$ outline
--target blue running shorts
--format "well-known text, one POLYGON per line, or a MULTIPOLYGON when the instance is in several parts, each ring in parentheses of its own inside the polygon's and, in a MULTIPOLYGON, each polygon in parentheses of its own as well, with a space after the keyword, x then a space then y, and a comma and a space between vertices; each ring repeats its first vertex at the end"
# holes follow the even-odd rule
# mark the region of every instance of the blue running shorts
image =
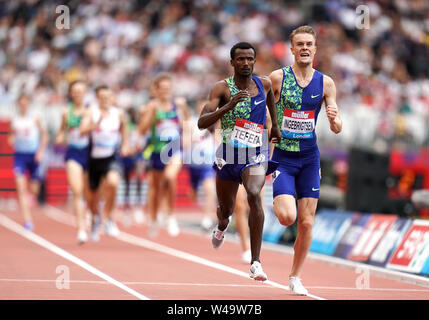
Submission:
POLYGON ((266 166, 266 175, 270 174, 276 170, 278 163, 269 159, 268 148, 234 148, 224 143, 221 144, 216 152, 216 158, 213 167, 220 179, 234 181, 242 184, 241 174, 249 167, 259 165, 266 166))
POLYGON ((275 147, 272 158, 280 164, 277 169, 273 174, 273 198, 279 195, 288 194, 300 199, 304 197, 319 198, 320 190, 321 171, 320 166, 320 154, 318 148, 311 152, 303 154, 303 153, 284 151, 275 147))
POLYGON ((25 175, 28 170, 30 177, 31 180, 35 180, 39 181, 43 180, 40 174, 39 165, 40 164, 35 161, 35 154, 33 153, 15 153, 14 156, 14 171, 15 177, 21 175, 25 175))
POLYGON ((88 167, 89 155, 89 147, 81 149, 72 147, 68 147, 68 148, 65 155, 65 161, 73 160, 74 161, 81 165, 82 169, 86 171, 88 167))
POLYGON ((211 179, 215 177, 214 176, 215 172, 211 166, 189 166, 189 170, 190 180, 192 188, 196 191, 201 183, 202 182, 207 179, 211 179))

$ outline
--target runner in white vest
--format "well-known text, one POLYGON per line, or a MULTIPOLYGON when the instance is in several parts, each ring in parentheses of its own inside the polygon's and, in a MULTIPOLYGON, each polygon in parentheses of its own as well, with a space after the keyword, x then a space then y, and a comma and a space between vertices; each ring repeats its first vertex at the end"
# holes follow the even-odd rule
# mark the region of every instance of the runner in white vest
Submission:
POLYGON ((14 171, 16 187, 18 198, 19 206, 24 218, 24 227, 31 232, 34 228, 34 225, 28 202, 26 173, 28 172, 30 180, 29 183, 30 191, 35 197, 39 193, 41 177, 39 171, 39 164, 42 158, 48 142, 48 136, 46 130, 44 129, 38 116, 29 111, 30 103, 29 97, 25 95, 21 95, 18 99, 18 115, 14 117, 11 123, 11 128, 8 139, 10 144, 14 149, 14 171))
POLYGON ((99 211, 100 190, 104 191, 105 203, 103 210, 106 218, 105 227, 105 231, 107 235, 115 237, 119 235, 119 231, 113 219, 113 211, 115 203, 117 187, 120 181, 121 166, 118 162, 118 156, 117 151, 121 143, 120 152, 122 156, 126 156, 128 152, 128 134, 126 124, 126 117, 123 111, 112 104, 113 94, 107 86, 100 86, 96 88, 96 96, 98 101, 98 105, 94 105, 87 110, 81 123, 80 128, 81 134, 85 134, 90 133, 91 143, 91 148, 88 168, 89 188, 88 204, 92 214, 91 235, 92 241, 98 241, 101 222, 101 217, 99 211))

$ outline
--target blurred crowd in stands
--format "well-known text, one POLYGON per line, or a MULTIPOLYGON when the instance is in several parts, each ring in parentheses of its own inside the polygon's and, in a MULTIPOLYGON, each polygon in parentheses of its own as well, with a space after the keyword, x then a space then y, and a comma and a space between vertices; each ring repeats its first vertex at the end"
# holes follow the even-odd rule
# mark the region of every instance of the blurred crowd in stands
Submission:
POLYGON ((59 127, 60 107, 67 103, 68 84, 75 79, 85 79, 92 88, 104 82, 115 91, 118 106, 124 108, 138 108, 149 100, 151 80, 161 71, 171 71, 174 76, 174 89, 176 94, 187 98, 190 106, 200 98, 207 96, 210 87, 217 81, 230 75, 229 50, 238 41, 250 41, 257 49, 256 74, 267 75, 273 70, 293 62, 289 49, 289 33, 298 25, 309 24, 316 28, 318 49, 314 67, 333 78, 337 86, 337 98, 344 124, 342 135, 334 135, 329 132, 325 114, 320 113, 318 131, 320 147, 346 149, 351 146, 374 148, 379 151, 401 148, 416 150, 429 145, 429 50, 429 2, 425 0, 373 0, 363 1, 347 0, 309 1, 213 0, 130 1, 126 0, 46 1, 29 0, 25 1, 1 1, 0 9, 0 117, 10 116, 18 95, 24 92, 30 95, 34 106, 43 114, 52 137, 59 127), (369 16, 369 29, 356 28, 356 6, 367 5, 369 16), (70 28, 58 28, 58 19, 63 12, 55 10, 60 5, 66 5, 70 12, 70 28))

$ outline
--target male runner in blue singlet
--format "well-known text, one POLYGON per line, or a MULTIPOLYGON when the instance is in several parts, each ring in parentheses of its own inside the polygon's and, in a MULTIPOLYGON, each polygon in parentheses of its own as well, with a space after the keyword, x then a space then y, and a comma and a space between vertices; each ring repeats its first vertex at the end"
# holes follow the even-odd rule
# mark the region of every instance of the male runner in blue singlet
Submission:
MULTIPOLYGON (((250 278, 264 282, 267 278, 260 263, 260 254, 264 216, 260 192, 265 182, 266 175, 271 173, 277 167, 269 159, 268 141, 264 129, 267 105, 271 116, 275 118, 275 108, 271 82, 268 77, 258 77, 253 75, 256 53, 254 48, 250 43, 242 42, 231 47, 231 64, 234 69, 234 75, 215 84, 209 95, 209 100, 202 110, 198 123, 200 129, 208 128, 220 119, 221 127, 222 142, 216 152, 214 168, 217 174, 216 179, 216 188, 219 205, 217 209, 218 225, 212 236, 212 243, 215 248, 219 248, 223 242, 225 233, 234 209, 237 191, 240 183, 242 183, 247 193, 247 199, 250 207, 249 222, 251 249, 252 256, 250 271, 250 278)), ((280 131, 274 122, 270 134, 270 140, 275 143, 280 140, 280 131)))
POLYGON ((298 201, 298 234, 295 242, 293 263, 289 278, 289 287, 296 295, 308 295, 307 291, 303 286, 299 278, 305 258, 311 246, 313 222, 319 196, 321 174, 320 169, 320 156, 317 143, 315 128, 322 103, 325 102, 327 117, 330 123, 330 129, 337 134, 342 130, 342 124, 336 102, 336 88, 332 79, 316 70, 312 66, 316 50, 316 33, 310 26, 301 26, 293 31, 290 36, 291 46, 291 51, 295 59, 293 65, 276 70, 270 74, 276 103, 276 119, 282 135, 281 141, 274 148, 272 160, 279 162, 279 167, 273 174, 273 210, 280 223, 287 226, 292 225, 296 219, 297 212, 295 200, 295 193, 298 201))
POLYGON ((78 228, 77 240, 79 244, 85 243, 88 238, 86 230, 85 215, 85 209, 84 200, 88 190, 88 182, 87 167, 89 156, 89 135, 81 135, 79 127, 84 113, 87 108, 84 101, 87 88, 86 83, 78 80, 71 83, 69 87, 69 93, 71 100, 69 104, 63 109, 61 120, 61 124, 55 140, 55 144, 67 143, 67 150, 65 156, 65 163, 68 182, 73 195, 73 212, 75 215, 78 228))

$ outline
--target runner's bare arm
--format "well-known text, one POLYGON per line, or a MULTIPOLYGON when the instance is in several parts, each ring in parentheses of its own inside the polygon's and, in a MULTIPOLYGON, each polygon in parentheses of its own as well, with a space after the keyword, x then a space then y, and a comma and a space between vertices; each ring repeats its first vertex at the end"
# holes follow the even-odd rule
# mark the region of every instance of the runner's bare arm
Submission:
POLYGON ((152 124, 153 120, 155 116, 156 108, 155 104, 153 100, 151 100, 142 108, 141 108, 139 120, 139 133, 142 135, 146 134, 152 124))
POLYGON ((283 77, 283 71, 282 69, 278 69, 274 71, 269 75, 270 80, 271 80, 274 97, 274 102, 276 102, 279 100, 282 83, 283 77))
POLYGON ((15 139, 15 134, 14 130, 11 125, 11 127, 10 130, 8 134, 8 138, 7 140, 10 146, 13 147, 14 147, 15 139))
POLYGON ((325 106, 327 116, 330 123, 330 127, 331 131, 337 134, 341 132, 342 128, 342 121, 340 117, 338 107, 336 101, 336 89, 334 81, 329 77, 325 75, 323 79, 324 92, 324 96, 326 107, 325 106))
POLYGON ((186 99, 182 97, 179 97, 175 99, 175 102, 178 108, 178 113, 181 129, 184 130, 184 122, 190 119, 190 115, 189 109, 186 99))
POLYGON ((96 128, 98 125, 101 120, 101 115, 99 121, 99 122, 95 123, 92 120, 92 107, 91 107, 84 111, 84 113, 79 127, 80 134, 83 135, 89 134, 92 130, 96 128))
POLYGON ((37 126, 40 133, 40 144, 35 156, 35 161, 39 162, 41 161, 49 141, 49 137, 46 128, 43 126, 41 121, 39 117, 36 117, 35 121, 37 126))
POLYGON ((249 96, 248 92, 244 90, 240 91, 228 102, 222 106, 219 105, 224 101, 228 91, 228 87, 224 81, 218 81, 214 86, 209 95, 209 100, 204 107, 202 111, 198 121, 198 125, 199 129, 205 129, 211 126, 217 122, 223 115, 234 108, 240 102, 246 100, 249 96))
POLYGON ((281 133, 278 127, 276 115, 276 110, 273 91, 272 87, 272 83, 269 77, 261 77, 261 80, 264 86, 265 92, 267 93, 266 102, 270 117, 270 124, 269 133, 270 131, 269 140, 275 143, 279 143, 281 138, 281 133))
POLYGON ((123 111, 124 110, 120 109, 120 122, 121 124, 120 129, 121 133, 122 141, 120 152, 123 157, 127 156, 130 154, 129 141, 129 133, 128 129, 127 124, 128 121, 127 116, 123 111))
POLYGON ((60 128, 59 129, 55 139, 55 144, 58 145, 62 144, 65 142, 66 132, 65 133, 66 129, 67 113, 68 110, 65 108, 62 113, 61 120, 60 128))

